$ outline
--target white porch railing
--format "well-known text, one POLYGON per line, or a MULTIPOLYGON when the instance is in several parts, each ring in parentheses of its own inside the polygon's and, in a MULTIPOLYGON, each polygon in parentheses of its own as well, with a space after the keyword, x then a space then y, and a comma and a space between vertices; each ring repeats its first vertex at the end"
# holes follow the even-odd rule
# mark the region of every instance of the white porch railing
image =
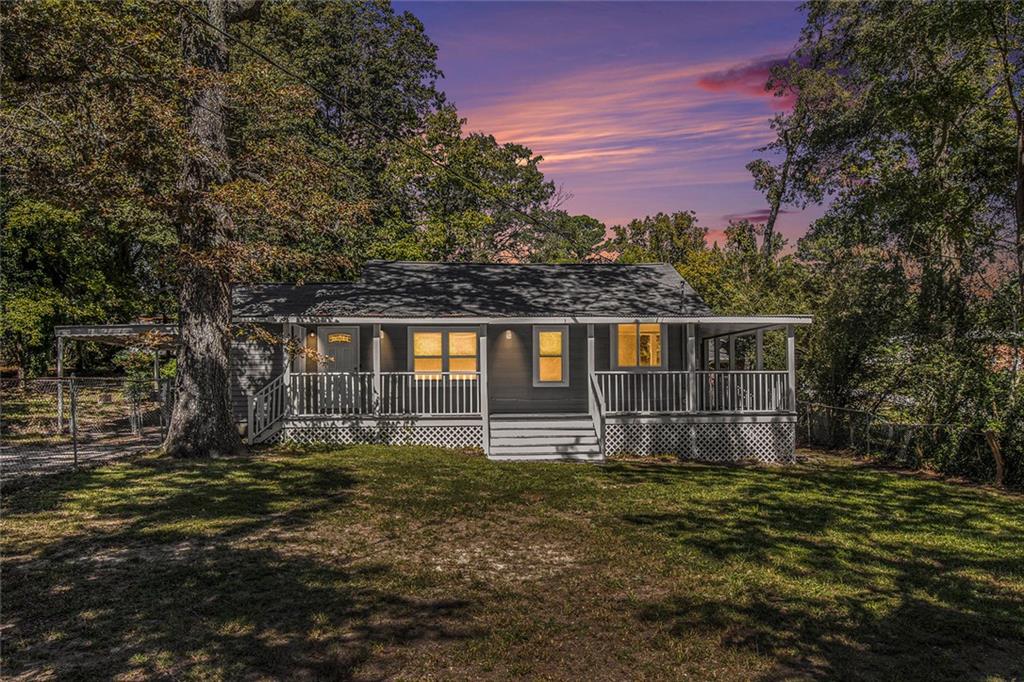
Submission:
POLYGON ((476 415, 481 413, 480 388, 480 372, 440 372, 427 375, 410 372, 381 372, 381 393, 378 406, 380 414, 395 415, 476 415))
POLYGON ((788 405, 789 383, 788 371, 697 371, 697 410, 704 412, 768 412, 791 411, 793 406, 788 405))
POLYGON ((607 414, 687 412, 687 389, 688 373, 684 371, 660 371, 640 372, 618 371, 599 371, 595 372, 606 406, 607 414))
MULTIPOLYGON (((695 412, 769 412, 790 411, 788 395, 788 373, 784 371, 696 371, 695 412)), ((638 414, 687 413, 688 371, 653 371, 649 372, 597 371, 595 375, 606 406, 606 414, 638 414)))
POLYGON ((373 372, 353 373, 292 373, 290 385, 291 414, 295 416, 381 415, 414 415, 435 416, 480 414, 479 372, 442 372, 425 375, 412 372, 385 372, 380 374, 380 395, 375 395, 373 372))
POLYGON ((373 386, 373 374, 368 372, 357 373, 294 373, 290 374, 291 413, 296 416, 319 416, 372 414, 374 405, 373 386))
POLYGON ((250 443, 257 443, 272 434, 275 427, 279 426, 281 418, 285 415, 288 409, 288 397, 287 386, 283 375, 274 378, 252 396, 248 406, 248 414, 247 435, 250 443))

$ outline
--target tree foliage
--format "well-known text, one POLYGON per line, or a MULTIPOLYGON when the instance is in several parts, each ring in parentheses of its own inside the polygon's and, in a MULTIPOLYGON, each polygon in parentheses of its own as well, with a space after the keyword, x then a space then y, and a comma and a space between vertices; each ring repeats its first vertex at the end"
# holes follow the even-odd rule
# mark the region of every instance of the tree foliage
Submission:
POLYGON ((800 244, 801 255, 823 284, 810 350, 812 389, 835 404, 897 409, 907 418, 919 421, 964 424, 980 430, 1020 412, 1021 319, 1024 312, 1024 134, 1024 56, 1021 52, 1024 4, 1017 2, 965 3, 848 3, 823 0, 806 4, 808 21, 791 61, 774 79, 794 86, 797 102, 791 118, 800 117, 795 145, 789 146, 781 131, 776 146, 799 172, 793 174, 784 200, 796 203, 830 197, 830 208, 800 244))
POLYGON ((0 10, 4 39, 0 110, 4 265, 0 289, 4 360, 39 373, 52 361, 53 324, 126 321, 145 315, 178 315, 175 294, 190 263, 223 269, 227 281, 333 279, 351 277, 368 258, 491 260, 528 258, 545 221, 558 222, 558 194, 539 168, 540 158, 525 147, 463 130, 464 123, 438 87, 437 49, 413 14, 395 12, 387 2, 305 1, 234 3, 229 31, 308 82, 304 85, 235 41, 227 41, 227 68, 220 73, 188 63, 181 53, 181 27, 191 25, 204 37, 212 31, 174 4, 120 0, 95 4, 63 1, 3 3, 0 10), (198 248, 182 238, 185 206, 206 206, 223 219, 221 240, 198 248), (226 145, 214 160, 200 147, 187 112, 202 117, 223 106, 226 145), (190 159, 209 160, 216 176, 189 204, 181 176, 190 159), (217 107, 194 100, 212 82, 220 93, 217 107), (455 174, 424 158, 431 155, 455 174))

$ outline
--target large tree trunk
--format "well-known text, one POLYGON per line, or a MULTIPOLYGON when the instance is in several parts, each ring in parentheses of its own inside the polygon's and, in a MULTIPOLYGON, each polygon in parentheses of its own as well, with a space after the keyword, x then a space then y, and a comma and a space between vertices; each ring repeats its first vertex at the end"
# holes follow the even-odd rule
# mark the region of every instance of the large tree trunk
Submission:
MULTIPOLYGON (((191 142, 179 188, 181 207, 178 229, 182 252, 181 280, 179 288, 179 333, 176 389, 177 395, 164 449, 173 456, 196 457, 235 453, 243 447, 231 414, 229 361, 231 306, 229 273, 222 260, 226 255, 222 250, 232 231, 231 219, 225 208, 212 202, 208 194, 212 186, 228 180, 230 170, 225 132, 223 75, 228 69, 228 51, 224 37, 186 14, 183 21, 182 48, 186 62, 204 70, 204 78, 187 105, 191 142)), ((204 0, 202 7, 212 25, 225 29, 225 0, 204 0)))

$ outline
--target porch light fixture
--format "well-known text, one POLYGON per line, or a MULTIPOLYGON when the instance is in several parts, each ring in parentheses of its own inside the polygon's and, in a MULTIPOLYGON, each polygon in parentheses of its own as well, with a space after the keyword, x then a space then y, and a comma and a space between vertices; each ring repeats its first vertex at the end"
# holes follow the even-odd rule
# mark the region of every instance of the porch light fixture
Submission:
POLYGON ((507 340, 511 340, 512 338, 512 333, 510 329, 507 329, 505 333, 505 339, 507 340))

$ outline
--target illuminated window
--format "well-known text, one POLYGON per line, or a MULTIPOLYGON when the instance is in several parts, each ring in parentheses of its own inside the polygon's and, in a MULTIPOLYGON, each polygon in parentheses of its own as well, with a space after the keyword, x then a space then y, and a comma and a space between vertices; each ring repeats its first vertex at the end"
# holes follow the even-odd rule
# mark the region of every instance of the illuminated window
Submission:
POLYGON ((569 382, 568 371, 568 326, 534 326, 533 330, 534 344, 534 386, 568 386, 569 382))
POLYGON ((432 330, 413 330, 410 353, 412 370, 418 380, 441 380, 443 372, 450 372, 453 380, 477 380, 478 362, 477 356, 478 344, 478 336, 476 331, 460 330, 432 330))
POLYGON ((664 367, 663 334, 662 325, 657 323, 630 323, 615 325, 616 329, 613 356, 617 368, 626 369, 660 368, 664 367))

